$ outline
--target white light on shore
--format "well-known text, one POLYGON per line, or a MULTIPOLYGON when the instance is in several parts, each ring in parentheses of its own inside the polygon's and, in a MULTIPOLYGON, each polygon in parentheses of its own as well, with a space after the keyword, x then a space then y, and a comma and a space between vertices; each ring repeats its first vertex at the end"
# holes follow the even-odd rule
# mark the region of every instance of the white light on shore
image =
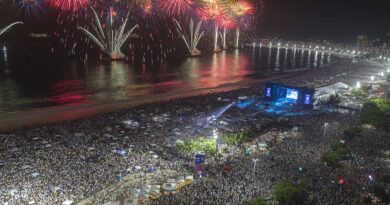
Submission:
POLYGON ((358 83, 357 81, 356 88, 360 88, 361 86, 359 81, 358 83))
POLYGON ((371 76, 371 81, 374 81, 375 77, 373 76, 371 76))

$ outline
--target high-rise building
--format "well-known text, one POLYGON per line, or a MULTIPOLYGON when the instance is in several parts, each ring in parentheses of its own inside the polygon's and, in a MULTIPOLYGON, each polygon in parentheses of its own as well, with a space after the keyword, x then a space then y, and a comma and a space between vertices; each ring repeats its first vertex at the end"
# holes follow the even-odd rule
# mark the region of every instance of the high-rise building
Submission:
POLYGON ((367 48, 368 46, 368 37, 364 35, 359 35, 358 37, 357 35, 357 40, 356 47, 358 50, 362 50, 367 48))

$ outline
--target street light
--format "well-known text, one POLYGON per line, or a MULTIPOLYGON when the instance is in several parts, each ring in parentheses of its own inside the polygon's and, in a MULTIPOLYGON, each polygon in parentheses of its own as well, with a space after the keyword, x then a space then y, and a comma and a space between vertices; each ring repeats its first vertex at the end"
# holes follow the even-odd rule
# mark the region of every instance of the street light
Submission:
POLYGON ((324 151, 324 145, 326 130, 329 123, 325 122, 327 123, 324 123, 324 130, 323 134, 322 143, 321 150, 322 148, 322 154, 324 151))
POLYGON ((218 146, 218 134, 216 129, 214 129, 213 132, 213 138, 215 139, 216 149, 216 155, 218 156, 219 147, 218 146))
POLYGON ((254 160, 253 158, 254 165, 253 169, 253 173, 257 172, 256 171, 256 167, 257 161, 260 159, 255 158, 254 160))
POLYGON ((324 123, 324 130, 323 137, 325 137, 327 127, 329 123, 325 122, 327 123, 324 123))

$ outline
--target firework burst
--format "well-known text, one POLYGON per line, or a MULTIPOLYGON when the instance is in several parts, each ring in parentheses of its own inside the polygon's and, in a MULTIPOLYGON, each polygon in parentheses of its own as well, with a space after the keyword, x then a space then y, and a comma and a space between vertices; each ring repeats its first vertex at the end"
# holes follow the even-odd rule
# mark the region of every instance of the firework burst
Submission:
POLYGON ((133 26, 131 29, 125 32, 126 27, 128 22, 129 12, 127 14, 122 24, 119 28, 114 28, 114 18, 116 13, 111 7, 109 13, 108 20, 108 24, 105 26, 102 25, 98 16, 95 10, 91 8, 94 16, 95 24, 91 24, 94 31, 95 35, 87 29, 82 27, 77 28, 84 33, 98 46, 108 55, 109 55, 111 59, 122 59, 126 56, 121 52, 121 48, 126 41, 132 34, 135 29, 138 28, 138 25, 133 26), (106 31, 103 30, 104 27, 106 31))
POLYGON ((225 50, 227 49, 227 40, 226 42, 227 29, 231 29, 236 27, 237 25, 237 23, 234 18, 230 15, 225 15, 224 18, 220 19, 219 23, 220 25, 223 29, 222 34, 221 32, 219 33, 222 41, 222 49, 225 50))
POLYGON ((214 32, 213 36, 214 40, 214 52, 219 52, 220 50, 219 46, 218 46, 219 26, 219 22, 224 18, 227 13, 224 4, 219 0, 206 0, 208 1, 204 1, 204 5, 200 8, 198 12, 202 19, 203 20, 210 20, 214 21, 214 32))
POLYGON ((252 4, 244 0, 233 0, 229 2, 229 9, 231 12, 236 18, 237 25, 235 33, 235 48, 239 48, 240 28, 240 24, 242 19, 247 16, 253 14, 254 10, 254 8, 252 4))
POLYGON ((158 4, 161 10, 171 15, 179 16, 184 14, 190 9, 193 4, 194 6, 194 1, 192 0, 160 0, 158 4))
POLYGON ((189 25, 189 35, 185 32, 179 22, 175 19, 174 18, 175 25, 176 23, 176 28, 179 35, 185 43, 187 48, 190 53, 191 56, 198 56, 200 55, 200 51, 197 48, 197 46, 200 40, 203 36, 204 33, 205 32, 200 30, 202 25, 202 20, 199 21, 195 27, 194 26, 194 22, 192 18, 191 19, 189 25))
POLYGON ((23 18, 31 20, 35 18, 39 18, 38 19, 42 18, 45 13, 46 13, 44 5, 42 0, 20 0, 15 3, 16 12, 18 16, 23 18))
POLYGON ((53 7, 59 10, 68 11, 72 11, 74 12, 86 7, 87 6, 89 5, 89 0, 49 0, 49 4, 53 7))
POLYGON ((254 10, 254 8, 252 4, 248 2, 243 0, 238 0, 240 1, 232 1, 228 4, 229 8, 236 17, 242 17, 246 15, 253 14, 254 10))

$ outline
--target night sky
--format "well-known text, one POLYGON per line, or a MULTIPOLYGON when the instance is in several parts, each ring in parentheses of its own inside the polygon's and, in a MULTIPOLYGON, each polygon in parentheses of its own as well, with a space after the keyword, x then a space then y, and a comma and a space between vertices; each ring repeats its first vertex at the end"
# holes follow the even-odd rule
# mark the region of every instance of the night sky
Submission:
POLYGON ((335 41, 348 42, 355 42, 357 35, 361 34, 368 35, 371 39, 381 37, 390 31, 390 1, 382 0, 290 0, 267 0, 266 7, 262 19, 260 31, 262 35, 276 36, 292 40, 323 39, 327 39, 335 41))
MULTIPOLYGON (((277 37, 289 40, 320 40, 325 39, 338 42, 347 42, 352 43, 356 41, 356 36, 361 34, 366 35, 371 39, 384 37, 388 33, 390 33, 390 0, 286 0, 263 0, 266 1, 264 13, 256 18, 255 29, 251 32, 254 36, 259 35, 262 37, 277 37)), ((5 9, 5 5, 1 5, 0 12, 0 25, 4 25, 16 19, 15 11, 11 8, 5 9)), ((55 26, 55 18, 48 18, 35 25, 25 25, 29 30, 35 32, 39 31, 42 27, 55 26)), ((251 0, 258 3, 261 0, 251 0)))

